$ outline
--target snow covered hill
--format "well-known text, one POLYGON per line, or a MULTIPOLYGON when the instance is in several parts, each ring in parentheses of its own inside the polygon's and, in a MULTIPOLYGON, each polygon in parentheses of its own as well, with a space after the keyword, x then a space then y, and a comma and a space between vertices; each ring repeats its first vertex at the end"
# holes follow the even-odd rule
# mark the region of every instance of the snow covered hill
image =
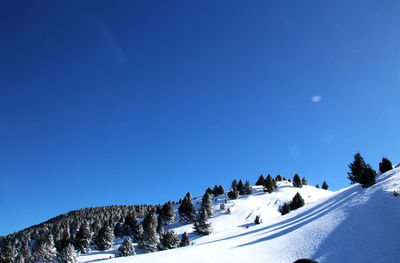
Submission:
MULTIPOLYGON (((300 189, 294 187, 288 182, 279 182, 277 190, 271 194, 264 193, 261 187, 255 186, 252 195, 241 197, 236 200, 229 200, 225 207, 231 209, 231 215, 219 209, 220 204, 227 196, 219 196, 214 202, 215 215, 210 220, 212 227, 212 233, 208 236, 199 236, 193 233, 192 224, 184 225, 176 222, 165 229, 174 229, 179 235, 187 230, 193 245, 186 247, 146 254, 140 254, 140 250, 136 247, 138 254, 134 256, 122 258, 113 258, 106 262, 139 262, 143 263, 166 262, 240 262, 292 262, 300 258, 311 258, 320 262, 398 262, 400 258, 399 242, 400 230, 398 226, 400 219, 400 197, 393 197, 393 191, 400 192, 400 168, 395 169, 377 177, 377 183, 366 189, 357 184, 336 192, 327 191, 310 186, 304 186, 300 189), (297 191, 302 195, 306 202, 305 206, 281 217, 278 211, 279 206, 293 198, 297 191), (254 218, 258 215, 262 218, 262 224, 254 225, 254 218)), ((114 252, 122 241, 118 239, 113 250, 101 252, 97 251, 79 257, 79 262, 95 262, 104 260, 114 256, 114 252)), ((193 203, 198 206, 202 198, 194 198, 193 203)))

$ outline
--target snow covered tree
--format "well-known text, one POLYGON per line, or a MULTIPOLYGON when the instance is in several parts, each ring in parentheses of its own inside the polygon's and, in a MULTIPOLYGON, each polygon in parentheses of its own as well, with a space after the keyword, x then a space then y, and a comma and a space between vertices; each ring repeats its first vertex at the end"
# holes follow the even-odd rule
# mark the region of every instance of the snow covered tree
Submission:
POLYGON ((300 194, 300 193, 297 192, 296 195, 295 195, 290 203, 290 210, 294 210, 299 208, 303 206, 304 206, 305 203, 304 200, 300 194))
POLYGON ((94 241, 97 250, 101 250, 101 251, 109 249, 113 247, 114 236, 113 231, 108 223, 105 223, 100 229, 94 241))
POLYGON ((180 215, 180 222, 185 223, 189 223, 194 221, 195 219, 196 211, 192 202, 190 191, 185 197, 182 202, 178 209, 178 211, 180 215))
POLYGON ((157 232, 160 236, 161 235, 164 233, 163 222, 161 218, 160 214, 158 214, 157 219, 157 232))
POLYGON ((0 252, 0 262, 9 263, 14 263, 15 260, 18 254, 16 249, 14 245, 13 245, 10 240, 0 252))
POLYGON ((177 247, 179 240, 179 239, 177 235, 174 230, 171 230, 164 233, 161 239, 161 245, 163 249, 172 249, 177 247))
POLYGON ((42 239, 37 241, 36 248, 33 253, 33 261, 38 263, 53 262, 56 257, 57 253, 54 243, 53 236, 49 233, 42 238, 42 239))
POLYGON ((128 213, 125 217, 123 225, 123 231, 124 235, 128 236, 133 234, 135 230, 137 221, 138 221, 137 216, 135 210, 131 211, 133 212, 128 213))
POLYGON ((375 178, 376 174, 375 170, 373 170, 369 164, 366 164, 360 153, 357 152, 354 156, 354 160, 353 162, 349 164, 350 172, 348 172, 348 179, 350 180, 351 184, 355 183, 359 183, 364 187, 368 187, 374 184, 375 184, 375 178))
POLYGON ((255 185, 257 185, 262 186, 263 184, 265 179, 263 175, 261 174, 257 181, 255 185))
POLYGON ((76 253, 73 245, 72 244, 68 244, 67 246, 63 248, 63 249, 59 254, 57 263, 76 263, 78 262, 76 253))
POLYGON ((275 185, 273 180, 271 176, 269 174, 265 180, 264 181, 264 185, 263 183, 264 189, 264 191, 270 193, 271 193, 276 189, 276 185, 275 185))
POLYGON ((184 232, 181 238, 181 240, 179 246, 180 247, 189 246, 190 244, 189 237, 187 233, 188 232, 184 232))
POLYGON ((282 215, 286 214, 290 212, 290 205, 288 203, 284 203, 280 209, 279 212, 280 210, 281 215, 282 215))
POLYGON ((117 257, 124 257, 131 256, 136 254, 135 251, 134 246, 133 246, 131 238, 127 237, 129 238, 126 238, 118 249, 117 253, 114 255, 117 257))
POLYGON ((255 218, 254 223, 256 224, 260 224, 261 223, 261 219, 259 215, 258 214, 255 218))
POLYGON ((144 232, 143 233, 143 237, 140 241, 139 244, 145 252, 152 252, 157 251, 158 248, 160 243, 160 239, 158 234, 157 231, 157 220, 153 210, 147 214, 142 223, 144 232))
POLYGON ((300 176, 297 174, 296 173, 293 179, 293 186, 299 188, 301 188, 303 186, 300 176))
POLYGON ((167 225, 173 223, 174 221, 175 215, 171 202, 167 202, 169 203, 165 203, 161 209, 159 216, 160 214, 162 221, 163 226, 164 225, 167 225))
POLYGON ((210 194, 206 192, 203 196, 202 199, 201 208, 205 209, 209 217, 213 215, 213 206, 210 194))
POLYGON ((196 233, 204 235, 208 235, 211 233, 209 227, 210 229, 210 225, 208 222, 208 215, 206 210, 202 208, 200 208, 200 212, 198 217, 194 224, 194 229, 196 233))
POLYGON ((244 186, 244 194, 246 195, 250 195, 252 192, 252 188, 249 181, 247 179, 244 186))
POLYGON ((322 189, 327 190, 328 190, 328 186, 329 187, 327 183, 326 182, 325 180, 322 185, 322 189))
POLYGON ((144 231, 143 226, 143 224, 141 223, 135 228, 134 235, 134 240, 139 244, 143 238, 144 231))
POLYGON ((386 158, 383 157, 382 160, 383 161, 379 163, 379 171, 382 173, 384 173, 388 171, 393 169, 393 167, 391 161, 386 158))
POLYGON ((231 199, 237 199, 239 195, 239 193, 236 188, 232 188, 228 193, 228 197, 231 199))
POLYGON ((308 182, 304 176, 302 179, 302 184, 304 185, 308 185, 308 182))
POLYGON ((89 247, 91 243, 91 235, 88 224, 86 223, 84 224, 82 224, 75 238, 75 240, 74 244, 77 250, 81 252, 83 254, 85 254, 89 252, 89 247))

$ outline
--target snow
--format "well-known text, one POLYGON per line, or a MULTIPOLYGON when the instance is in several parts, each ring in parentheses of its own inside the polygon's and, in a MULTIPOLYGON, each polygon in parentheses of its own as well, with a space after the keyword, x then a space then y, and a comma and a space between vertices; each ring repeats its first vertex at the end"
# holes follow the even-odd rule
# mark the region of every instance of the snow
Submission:
MULTIPOLYGON (((106 262, 139 262, 143 263, 166 262, 241 262, 247 258, 254 262, 292 262, 300 258, 311 258, 320 262, 397 262, 400 257, 399 243, 400 229, 397 225, 400 220, 400 197, 393 197, 393 191, 400 192, 400 167, 377 177, 377 184, 366 189, 357 184, 336 192, 327 191, 310 186, 295 188, 288 182, 278 182, 278 189, 271 194, 264 193, 261 187, 257 186, 253 187, 253 194, 234 200, 229 200, 226 196, 219 196, 216 201, 213 199, 215 215, 210 220, 212 227, 212 234, 208 236, 199 236, 193 233, 192 224, 184 225, 177 223, 170 225, 167 229, 173 229, 179 234, 187 231, 193 245, 186 247, 146 254, 139 254, 131 257, 110 259, 106 262), (306 206, 282 216, 278 211, 280 205, 291 200, 298 190, 306 202, 306 206), (226 197, 228 201, 226 207, 231 209, 231 215, 219 209, 219 205, 226 197), (254 219, 257 215, 261 216, 262 224, 254 225, 254 219)), ((112 257, 122 240, 118 239, 113 250, 102 252, 94 251, 90 254, 79 256, 79 262, 95 262, 112 257)), ((202 198, 194 198, 194 202, 197 207, 202 198)))

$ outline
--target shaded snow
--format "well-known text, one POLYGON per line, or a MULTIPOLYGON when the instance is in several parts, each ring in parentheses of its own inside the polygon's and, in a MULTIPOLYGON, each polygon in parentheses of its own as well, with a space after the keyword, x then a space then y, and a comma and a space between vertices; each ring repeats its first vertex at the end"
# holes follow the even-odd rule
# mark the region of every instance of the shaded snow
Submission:
MULTIPOLYGON (((320 262, 397 262, 400 257, 397 240, 400 234, 400 229, 396 226, 400 219, 400 197, 393 197, 393 190, 400 192, 400 168, 378 176, 376 185, 365 189, 357 184, 336 192, 327 191, 309 186, 305 186, 300 189, 292 187, 291 183, 285 182, 279 182, 279 188, 272 194, 264 193, 261 187, 254 187, 253 195, 242 197, 236 200, 229 200, 226 208, 230 207, 232 212, 229 216, 225 211, 219 210, 219 205, 227 196, 218 197, 214 202, 215 216, 210 219, 212 226, 212 234, 208 236, 199 236, 193 233, 192 225, 172 224, 168 229, 173 228, 179 235, 187 230, 194 245, 187 247, 147 254, 141 254, 125 258, 115 258, 107 262, 207 262, 241 262, 247 257, 251 258, 251 262, 291 262, 300 258, 312 258, 320 262), (306 202, 305 206, 282 217, 278 211, 279 206, 285 202, 291 200, 298 190, 306 202), (252 223, 257 215, 261 216, 263 222, 259 226, 252 223)), ((113 256, 113 251, 105 252, 95 252, 79 257, 80 262, 93 262, 113 256)), ((201 199, 197 198, 193 201, 196 205, 201 199)))

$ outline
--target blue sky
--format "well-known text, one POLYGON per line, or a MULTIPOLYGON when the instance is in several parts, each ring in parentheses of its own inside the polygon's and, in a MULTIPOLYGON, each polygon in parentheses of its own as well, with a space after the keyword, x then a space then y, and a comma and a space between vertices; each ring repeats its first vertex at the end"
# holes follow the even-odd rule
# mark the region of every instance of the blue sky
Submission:
POLYGON ((194 195, 202 195, 207 187, 222 183, 226 189, 234 178, 255 182, 260 174, 282 175, 291 179, 297 172, 315 186, 326 180, 333 191, 347 186, 347 165, 358 150, 375 169, 384 155, 395 163, 399 162, 400 42, 400 3, 396 1, 323 1, 310 1, 111 1, 39 1, 2 1, 0 5, 0 204, 1 210, 0 235, 5 235, 74 209, 86 207, 119 204, 161 203, 182 198, 189 190, 194 195), (320 101, 312 101, 313 96, 320 96, 320 101))

